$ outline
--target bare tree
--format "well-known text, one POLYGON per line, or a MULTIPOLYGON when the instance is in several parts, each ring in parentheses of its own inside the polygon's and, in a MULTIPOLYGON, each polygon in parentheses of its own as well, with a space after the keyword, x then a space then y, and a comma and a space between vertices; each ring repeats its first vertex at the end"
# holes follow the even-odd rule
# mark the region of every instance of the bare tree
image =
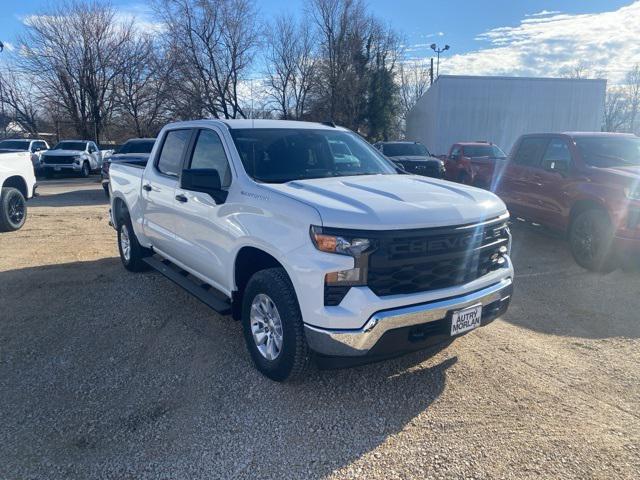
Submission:
POLYGON ((0 72, 0 104, 1 110, 8 118, 12 118, 16 121, 31 134, 36 134, 38 131, 38 102, 33 83, 30 80, 13 69, 6 69, 0 72))
POLYGON ((106 119, 111 115, 114 104, 114 85, 121 70, 127 43, 131 41, 133 30, 132 24, 123 24, 116 19, 115 9, 98 1, 83 2, 78 0, 71 0, 44 14, 30 17, 27 23, 27 31, 20 39, 22 53, 19 62, 21 69, 35 79, 41 96, 59 104, 62 110, 75 127, 76 131, 85 138, 95 137, 98 142, 106 119))
POLYGON ((626 94, 628 105, 628 130, 631 132, 637 132, 636 123, 640 106, 640 66, 636 64, 626 75, 626 94))
POLYGON ((303 119, 306 112, 307 99, 314 85, 317 62, 316 54, 314 50, 315 42, 312 30, 308 22, 304 20, 297 24, 294 19, 288 16, 283 15, 276 18, 270 27, 267 35, 266 72, 267 94, 276 105, 279 117, 285 119, 303 119))
POLYGON ((121 74, 118 79, 117 86, 117 98, 118 108, 130 121, 137 136, 142 137, 153 136, 159 128, 162 121, 166 119, 168 108, 169 79, 173 68, 172 58, 160 50, 153 37, 148 35, 141 35, 130 42, 121 74))
POLYGON ((627 108, 628 104, 626 96, 623 90, 618 87, 611 87, 606 91, 605 100, 603 126, 603 130, 609 132, 615 132, 623 130, 627 123, 628 115, 627 108))
POLYGON ((252 0, 159 0, 156 6, 156 10, 165 23, 167 41, 178 58, 177 71, 180 76, 180 85, 185 94, 181 108, 187 103, 191 109, 206 113, 214 117, 233 118, 245 116, 241 103, 239 88, 252 63, 257 40, 257 25, 255 8, 252 0))
POLYGON ((405 118, 408 113, 415 105, 428 89, 430 84, 431 66, 424 60, 407 60, 400 63, 398 69, 399 97, 400 95, 401 111, 402 117, 405 118))

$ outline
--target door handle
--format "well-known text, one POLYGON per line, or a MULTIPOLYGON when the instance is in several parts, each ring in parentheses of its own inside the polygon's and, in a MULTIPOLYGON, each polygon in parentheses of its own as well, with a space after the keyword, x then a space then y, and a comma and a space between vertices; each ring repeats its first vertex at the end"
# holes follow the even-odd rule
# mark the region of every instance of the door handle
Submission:
POLYGON ((149 192, 153 189, 152 188, 150 184, 144 184, 142 187, 142 189, 148 192, 149 192))
POLYGON ((176 195, 175 198, 176 200, 182 203, 186 203, 188 200, 186 196, 182 194, 178 194, 180 195, 176 195))

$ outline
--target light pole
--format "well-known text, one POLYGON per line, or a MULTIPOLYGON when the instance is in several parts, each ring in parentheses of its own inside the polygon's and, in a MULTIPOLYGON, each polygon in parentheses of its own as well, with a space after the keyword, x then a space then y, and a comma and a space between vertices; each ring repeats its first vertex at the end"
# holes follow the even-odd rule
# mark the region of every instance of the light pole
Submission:
POLYGON ((450 45, 446 45, 442 48, 438 48, 436 44, 434 43, 429 47, 432 49, 436 52, 437 56, 436 79, 439 75, 439 67, 440 55, 441 53, 450 49, 450 45))

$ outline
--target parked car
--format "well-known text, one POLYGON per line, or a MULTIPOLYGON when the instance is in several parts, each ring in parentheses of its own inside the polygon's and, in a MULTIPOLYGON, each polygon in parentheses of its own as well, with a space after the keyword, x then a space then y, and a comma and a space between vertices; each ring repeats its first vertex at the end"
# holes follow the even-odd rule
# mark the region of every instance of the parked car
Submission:
POLYGON ((0 153, 0 232, 6 232, 18 230, 24 225, 27 217, 27 208, 26 201, 34 196, 36 189, 36 181, 29 151, 17 152, 0 153))
POLYGON ((84 177, 88 177, 92 171, 100 169, 102 165, 102 155, 95 142, 87 140, 66 140, 60 142, 54 147, 42 155, 42 167, 45 175, 48 179, 56 173, 77 173, 84 177))
POLYGON ((109 171, 111 163, 123 162, 142 165, 145 165, 155 143, 155 139, 151 138, 135 138, 127 141, 103 160, 101 171, 101 181, 105 194, 109 197, 109 171))
POLYGON ((9 139, 0 141, 0 153, 19 152, 29 152, 35 174, 39 174, 41 170, 41 156, 43 152, 49 149, 49 145, 46 141, 38 139, 9 139))
POLYGON ((441 179, 444 175, 444 165, 443 161, 431 155, 427 148, 419 142, 399 141, 391 142, 378 142, 373 145, 398 166, 405 171, 412 174, 427 176, 441 179))
POLYGON ((161 132, 145 167, 121 162, 110 165, 111 221, 116 230, 121 261, 126 269, 137 272, 150 265, 220 313, 229 313, 241 320, 247 347, 258 371, 277 381, 301 376, 313 356, 332 365, 375 360, 426 347, 445 344, 464 333, 488 323, 506 311, 512 295, 513 268, 509 257, 510 235, 507 223, 509 215, 503 202, 492 193, 464 185, 427 181, 420 176, 400 174, 392 163, 352 131, 322 124, 271 120, 210 120, 170 123, 161 132), (343 142, 358 162, 339 162, 329 145, 343 142))
POLYGON ((507 156, 499 147, 489 142, 459 142, 451 146, 448 154, 444 157, 445 171, 445 178, 448 180, 475 186, 480 188, 491 189, 496 162, 504 161, 507 156))
POLYGON ((567 233, 573 255, 578 264, 590 270, 608 271, 616 267, 617 261, 629 254, 637 259, 640 250, 640 138, 626 134, 578 132, 574 133, 525 135, 517 141, 502 171, 498 172, 497 192, 506 203, 513 215, 567 233))

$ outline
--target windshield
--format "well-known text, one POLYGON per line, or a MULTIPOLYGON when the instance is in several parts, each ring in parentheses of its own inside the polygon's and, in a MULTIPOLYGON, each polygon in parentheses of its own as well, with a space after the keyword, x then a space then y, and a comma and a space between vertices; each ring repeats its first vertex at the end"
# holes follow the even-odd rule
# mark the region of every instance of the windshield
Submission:
POLYGON ((390 157, 405 156, 430 156, 429 152, 425 146, 419 143, 391 143, 387 144, 383 144, 383 151, 385 155, 390 157))
POLYGON ((482 157, 497 158, 506 158, 506 154, 498 147, 494 145, 472 145, 468 146, 464 146, 464 156, 472 158, 482 157))
POLYGON ((84 151, 86 148, 86 142, 68 141, 60 141, 52 150, 69 150, 84 151))
POLYGON ((239 129, 230 131, 247 174, 257 181, 268 183, 282 183, 294 180, 321 178, 337 176, 388 174, 396 174, 396 169, 372 147, 354 133, 341 131, 302 129, 239 129), (349 161, 345 161, 345 157, 349 157, 349 161))
POLYGON ((575 143, 585 162, 589 165, 597 167, 628 166, 640 166, 640 138, 636 137, 616 136, 595 136, 593 137, 575 137, 575 143))
POLYGON ((129 141, 120 147, 116 152, 118 154, 129 154, 136 153, 149 154, 151 151, 156 140, 137 140, 135 141, 129 141))
POLYGON ((29 141, 17 140, 7 140, 3 141, 0 141, 0 149, 16 150, 27 151, 29 148, 29 141))

